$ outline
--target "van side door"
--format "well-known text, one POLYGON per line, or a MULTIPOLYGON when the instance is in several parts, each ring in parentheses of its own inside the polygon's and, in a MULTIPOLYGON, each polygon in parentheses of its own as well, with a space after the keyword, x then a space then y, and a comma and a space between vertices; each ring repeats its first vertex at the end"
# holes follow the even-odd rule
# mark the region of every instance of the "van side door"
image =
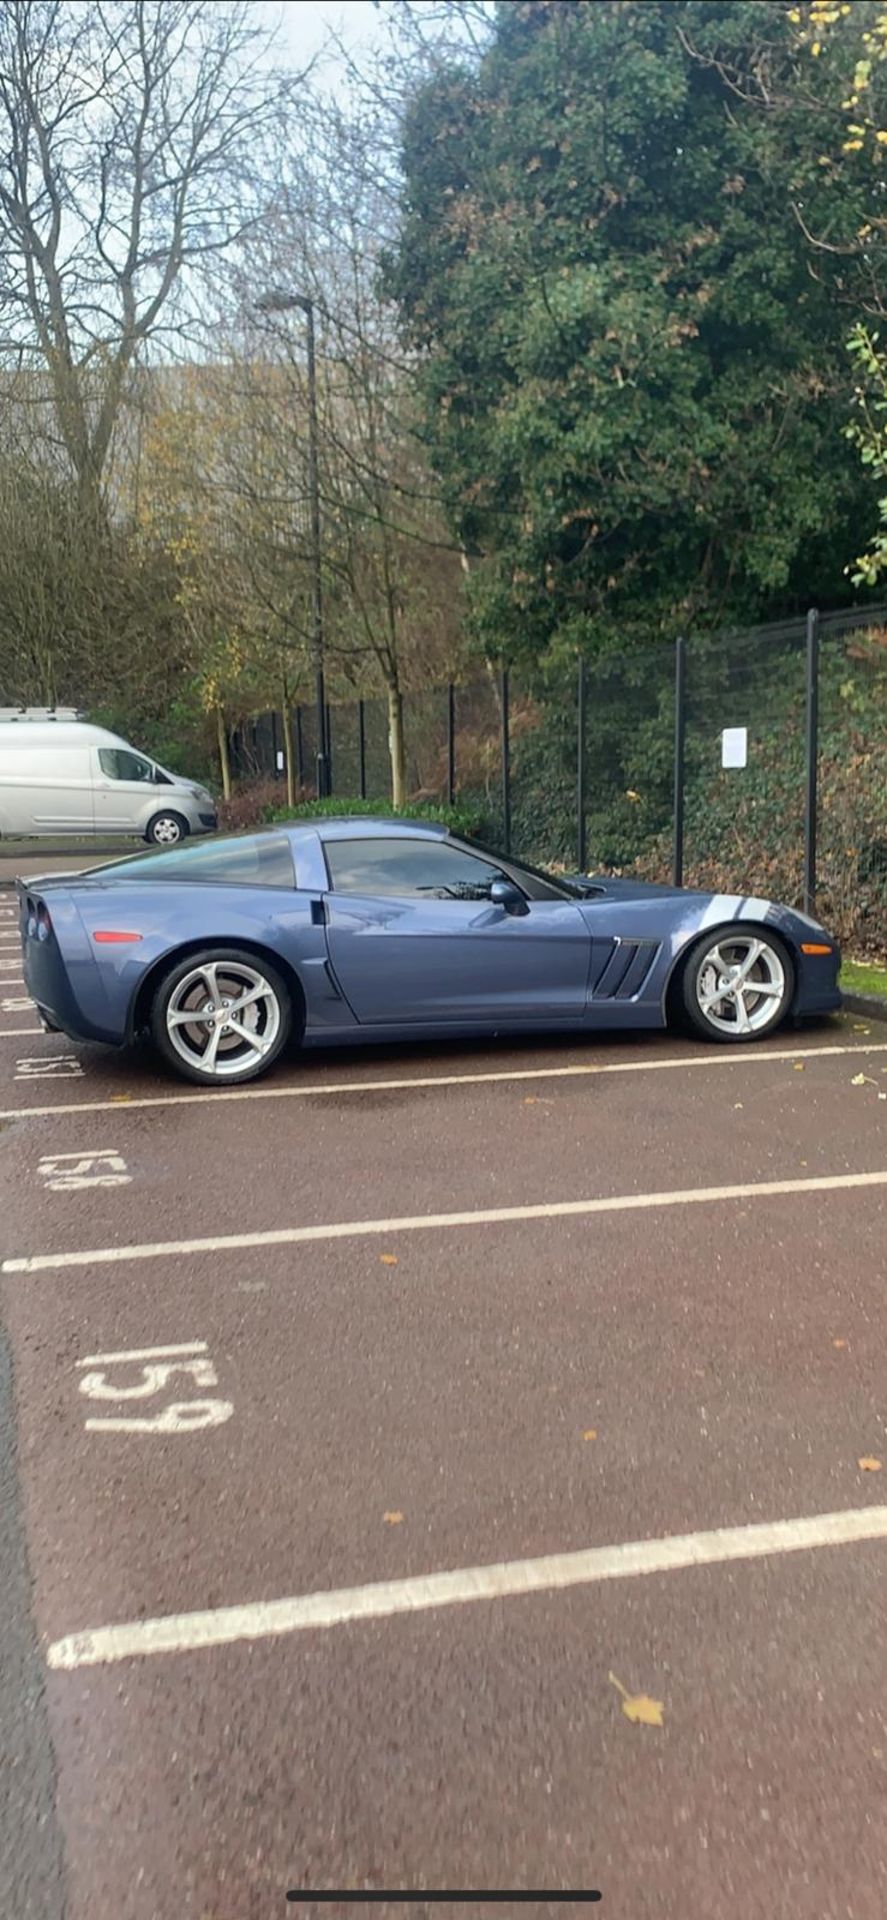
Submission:
POLYGON ((92 749, 95 774, 95 828, 97 832, 108 831, 135 834, 143 831, 146 817, 146 804, 150 805, 154 780, 154 766, 146 757, 126 746, 98 745, 92 749))

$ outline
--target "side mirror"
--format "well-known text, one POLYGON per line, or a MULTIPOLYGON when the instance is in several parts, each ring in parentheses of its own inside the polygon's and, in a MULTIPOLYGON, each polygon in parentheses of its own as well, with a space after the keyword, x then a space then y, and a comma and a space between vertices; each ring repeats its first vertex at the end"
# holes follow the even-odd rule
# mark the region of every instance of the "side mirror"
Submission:
POLYGON ((528 907, 523 895, 512 881, 504 878, 497 878, 490 885, 490 899, 492 904, 500 907, 508 914, 515 916, 528 914, 528 907))

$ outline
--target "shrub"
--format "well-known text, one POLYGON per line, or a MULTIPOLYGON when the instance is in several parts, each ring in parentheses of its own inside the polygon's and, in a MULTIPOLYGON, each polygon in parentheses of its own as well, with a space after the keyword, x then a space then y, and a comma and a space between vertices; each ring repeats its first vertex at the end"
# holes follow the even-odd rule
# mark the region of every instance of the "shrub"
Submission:
POLYGON ((440 823, 465 837, 484 837, 485 821, 479 809, 463 806, 450 807, 429 802, 409 802, 401 809, 395 809, 388 799, 365 799, 349 796, 331 796, 323 800, 312 799, 302 801, 292 808, 275 804, 266 807, 262 817, 269 822, 286 822, 299 819, 349 817, 407 819, 440 823))
POLYGON ((220 800, 218 806, 219 828, 228 831, 247 830, 261 825, 273 816, 273 809, 280 806, 282 781, 269 776, 236 784, 229 800, 220 800))

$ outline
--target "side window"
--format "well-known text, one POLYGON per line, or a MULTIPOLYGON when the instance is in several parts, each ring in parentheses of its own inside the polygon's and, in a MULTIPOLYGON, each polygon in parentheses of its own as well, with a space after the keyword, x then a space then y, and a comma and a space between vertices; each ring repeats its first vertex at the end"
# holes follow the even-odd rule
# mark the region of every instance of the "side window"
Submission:
POLYGON ((153 768, 150 762, 130 750, 113 748, 99 748, 98 753, 99 763, 102 771, 108 779, 123 781, 136 781, 150 783, 153 775, 153 768))
POLYGON ((375 895, 419 895, 443 899, 478 900, 489 898, 491 883, 502 876, 500 868, 445 841, 393 837, 388 839, 327 840, 324 846, 334 891, 375 895))

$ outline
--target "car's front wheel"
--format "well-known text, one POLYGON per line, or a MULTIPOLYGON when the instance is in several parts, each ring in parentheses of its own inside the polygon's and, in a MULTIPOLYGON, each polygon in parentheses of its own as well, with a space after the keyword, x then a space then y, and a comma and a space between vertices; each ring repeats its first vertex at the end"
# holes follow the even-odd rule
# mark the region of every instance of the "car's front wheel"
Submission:
POLYGON ((760 1039, 777 1028, 789 1010, 794 990, 794 969, 787 948, 775 935, 754 929, 726 929, 697 943, 684 965, 682 979, 683 1004, 691 1025, 707 1039, 722 1042, 747 1042, 760 1039))
POLYGON ((285 1047, 293 1026, 292 1000, 283 978, 265 959, 236 948, 207 948, 175 964, 160 982, 153 1001, 150 1024, 153 1041, 166 1062, 181 1075, 197 1083, 224 1086, 247 1081, 267 1071, 285 1047))
POLYGON ((187 837, 189 830, 188 821, 181 815, 172 809, 162 811, 154 815, 147 826, 145 837, 149 843, 161 847, 177 846, 187 837))

